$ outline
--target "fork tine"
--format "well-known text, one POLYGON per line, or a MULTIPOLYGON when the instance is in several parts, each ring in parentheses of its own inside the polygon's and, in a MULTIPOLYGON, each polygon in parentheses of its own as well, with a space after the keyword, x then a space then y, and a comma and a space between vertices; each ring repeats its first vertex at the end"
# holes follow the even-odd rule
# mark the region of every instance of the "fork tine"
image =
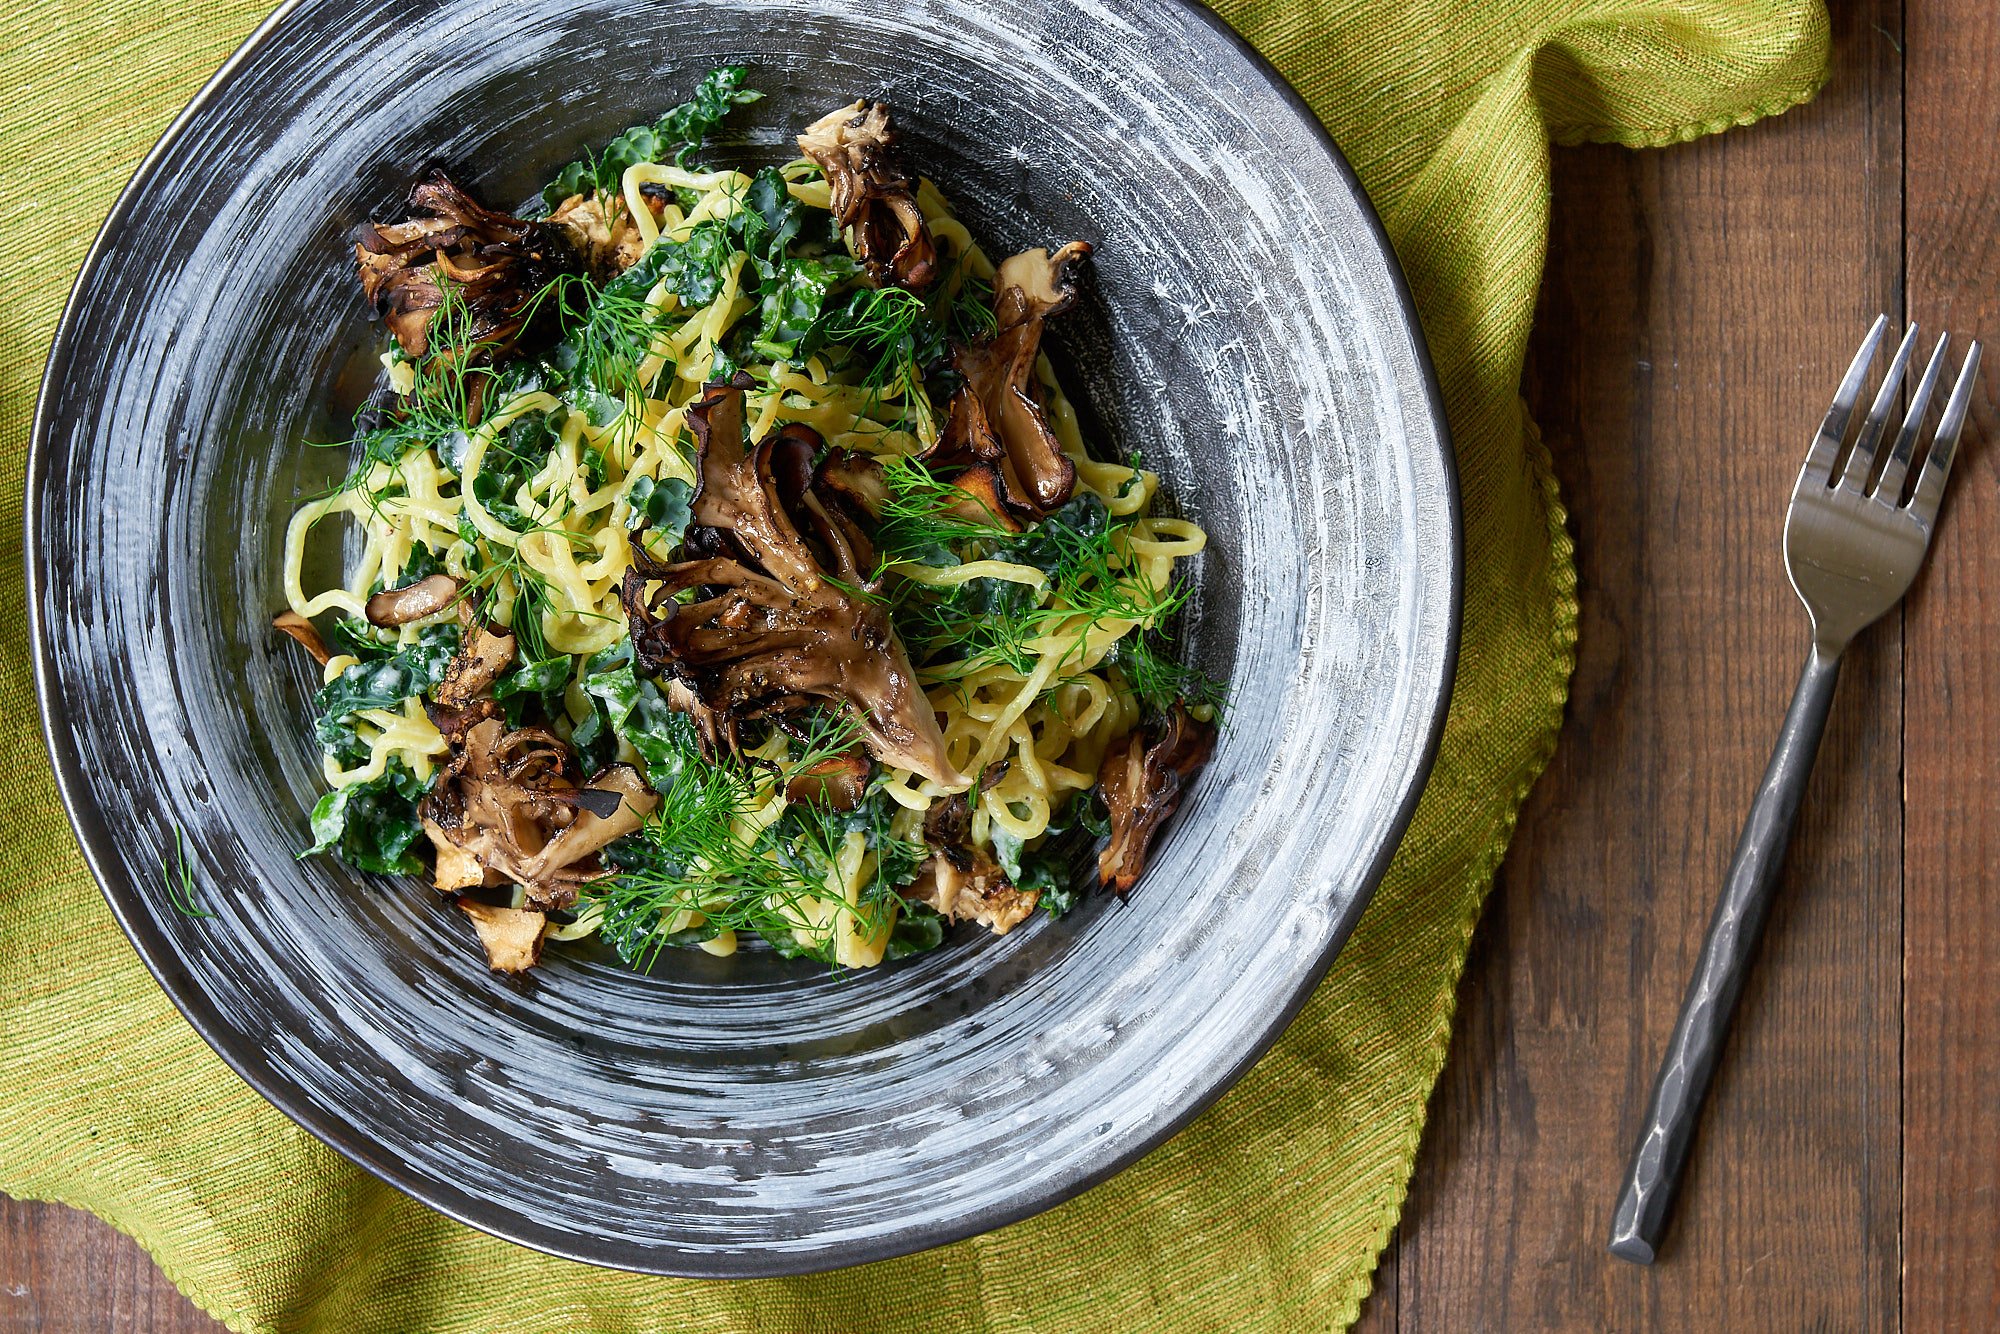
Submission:
POLYGON ((1850 453, 1841 480, 1842 489, 1858 494, 1864 489, 1873 467, 1878 447, 1904 378, 1918 334, 1918 326, 1912 322, 1899 344, 1850 453))
POLYGON ((1884 503, 1893 506, 1900 504, 1902 485, 1914 453, 1915 443, 1924 423, 1929 403, 1941 374, 1950 340, 1949 332, 1941 333, 1911 398, 1909 408, 1874 493, 1884 503))
POLYGON ((1836 395, 1812 444, 1800 478, 1801 485, 1809 478, 1824 482, 1828 479, 1866 376, 1888 324, 1887 315, 1878 315, 1842 380, 1836 395))
POLYGON ((1912 513, 1927 525, 1935 520, 1969 406, 1981 359, 1981 346, 1976 340, 1969 345, 1965 359, 1918 478, 1909 507, 1912 513))

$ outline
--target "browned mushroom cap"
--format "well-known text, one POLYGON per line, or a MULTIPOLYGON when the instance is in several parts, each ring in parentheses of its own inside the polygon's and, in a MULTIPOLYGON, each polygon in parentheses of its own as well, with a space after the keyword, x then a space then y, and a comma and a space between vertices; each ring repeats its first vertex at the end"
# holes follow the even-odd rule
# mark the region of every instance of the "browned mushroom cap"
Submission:
POLYGON ((872 520, 880 520, 891 498, 890 489, 880 463, 872 457, 837 447, 829 450, 819 469, 816 484, 819 488, 838 496, 856 511, 872 520))
POLYGON ((922 827, 925 844, 938 851, 969 849, 970 837, 971 805, 966 793, 954 793, 934 799, 926 810, 922 827))
POLYGON ((863 744, 877 759, 951 787, 965 783, 948 760, 936 719, 883 605, 873 594, 874 555, 871 542, 844 510, 816 487, 812 459, 822 445, 816 431, 790 425, 746 453, 743 438, 743 384, 711 384, 686 415, 698 441, 700 485, 687 547, 692 558, 656 566, 637 552, 622 593, 639 670, 679 682, 709 711, 702 733, 710 745, 739 750, 741 724, 823 703, 841 706, 859 722, 863 744), (683 603, 675 595, 698 588, 703 595, 683 603))
POLYGON ((547 918, 543 912, 494 906, 468 899, 459 899, 458 906, 470 919, 487 954, 490 969, 503 972, 521 972, 529 970, 539 961, 547 918))
POLYGON ((1099 772, 1099 785, 1110 813, 1111 839, 1098 860, 1102 884, 1121 895, 1129 891, 1142 873, 1149 846, 1165 819, 1177 808, 1184 790, 1211 754, 1215 735, 1213 725, 1197 722, 1178 700, 1157 735, 1134 732, 1112 744, 1106 753, 1099 772))
POLYGON ((399 224, 365 224, 356 234, 355 251, 363 292, 408 355, 420 359, 432 354, 431 323, 445 299, 441 281, 449 280, 469 317, 459 346, 444 350, 470 363, 494 363, 517 351, 536 352, 556 335, 558 303, 546 290, 561 276, 583 273, 577 251, 563 229, 486 209, 440 171, 433 171, 415 183, 406 206, 409 217, 399 224))
POLYGON ((302 646, 320 666, 324 666, 331 658, 330 652, 310 620, 287 608, 273 619, 273 626, 302 646))
POLYGON ((436 882, 441 891, 515 883, 524 889, 529 907, 546 911, 573 905, 581 885, 603 873, 596 856, 611 840, 634 831, 659 802, 630 765, 612 765, 578 788, 572 753, 554 736, 534 727, 507 732, 500 718, 488 718, 473 726, 418 808, 422 825, 437 851, 436 882), (589 799, 599 793, 609 801, 589 799))
POLYGON ((781 501, 774 469, 783 466, 792 482, 800 449, 811 450, 818 434, 805 426, 772 438, 752 454, 746 452, 745 391, 753 381, 741 373, 731 381, 707 384, 698 400, 686 408, 685 419, 696 440, 699 488, 690 509, 696 525, 733 534, 740 548, 787 588, 810 592, 821 583, 821 571, 781 501))
POLYGON ((920 866, 915 881, 900 892, 905 898, 928 905, 951 921, 975 921, 988 927, 995 935, 1004 935, 1032 913, 1039 900, 1039 891, 1017 889, 993 859, 980 852, 964 859, 962 864, 942 852, 929 858, 920 866))
POLYGON ((433 698, 447 709, 464 709, 489 690, 499 676, 514 660, 516 639, 511 632, 491 625, 475 624, 461 650, 446 666, 443 677, 433 692, 433 698))
MULTIPOLYGON (((925 812, 922 837, 935 854, 919 867, 917 878, 901 892, 907 898, 927 904, 951 920, 974 920, 1003 935, 1028 915, 1039 902, 1039 890, 1019 890, 988 852, 971 847, 971 803, 965 792, 936 797, 925 812)), ((1007 770, 1007 761, 995 761, 981 774, 981 791, 995 787, 1007 770)))
POLYGON ((785 795, 788 802, 813 804, 835 811, 851 811, 863 798, 870 771, 869 760, 862 754, 850 753, 827 759, 798 773, 787 782, 785 795))
POLYGON ((465 705, 456 708, 431 701, 425 701, 425 711, 445 741, 455 744, 461 742, 473 727, 487 719, 499 716, 501 711, 499 703, 488 695, 472 699, 465 705))
POLYGON ((959 483, 993 508, 1037 518, 1067 501, 1075 487, 1075 467, 1057 442, 1044 410, 1042 389, 1033 374, 1046 320, 1067 310, 1074 301, 1076 269, 1092 252, 1087 243, 1073 242, 1051 255, 1045 248, 1021 252, 1003 263, 995 276, 995 332, 981 344, 956 350, 953 365, 965 382, 954 395, 939 440, 925 456, 940 465, 966 468, 959 483))
MULTIPOLYGON (((646 245, 620 194, 611 200, 608 211, 605 201, 593 192, 572 196, 555 209, 546 221, 565 232, 592 276, 602 282, 633 266, 642 256, 646 245)), ((666 197, 663 186, 642 185, 642 193, 656 224, 663 220, 666 197)))
POLYGON ((1022 531, 1024 524, 1014 515, 1017 509, 1026 511, 1027 507, 1010 502, 1010 490, 998 465, 984 462, 969 466, 950 480, 966 496, 945 511, 947 516, 972 525, 981 525, 1015 533, 1022 531))
POLYGON ((435 574, 396 589, 379 592, 370 597, 364 607, 366 619, 376 626, 395 627, 436 614, 448 607, 457 596, 461 585, 449 575, 435 574))
POLYGON ((831 210, 839 226, 853 229, 856 250, 871 282, 878 286, 890 283, 917 292, 928 286, 937 276, 936 250, 908 178, 897 163, 888 111, 882 104, 859 101, 819 119, 797 138, 800 150, 820 167, 829 184, 831 210))
POLYGON ((631 764, 614 764, 591 778, 577 794, 578 813, 572 822, 558 830, 524 866, 525 878, 520 882, 528 889, 531 902, 539 897, 555 906, 555 901, 574 902, 575 886, 596 877, 601 869, 596 859, 604 847, 619 837, 636 832, 659 803, 659 797, 649 789, 631 764), (594 793, 609 800, 591 800, 594 793))
MULTIPOLYGON (((967 793, 959 792, 934 798, 925 813, 922 828, 925 843, 934 850, 945 853, 963 865, 970 849, 972 801, 967 793)), ((995 760, 982 772, 978 786, 980 792, 988 792, 999 783, 1009 769, 1009 760, 995 760)))

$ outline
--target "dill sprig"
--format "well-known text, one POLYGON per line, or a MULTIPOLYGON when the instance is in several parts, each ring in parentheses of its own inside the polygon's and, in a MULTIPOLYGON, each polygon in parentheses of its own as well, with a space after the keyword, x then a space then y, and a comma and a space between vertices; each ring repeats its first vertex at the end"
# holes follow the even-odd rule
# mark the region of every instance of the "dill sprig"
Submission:
POLYGON ((874 359, 859 381, 862 386, 880 393, 899 383, 913 389, 922 382, 924 365, 942 355, 941 340, 925 300, 900 287, 858 288, 844 306, 827 313, 818 330, 827 344, 844 345, 874 359))
POLYGON ((997 579, 974 579, 944 591, 913 583, 901 585, 894 615, 899 633, 919 654, 920 664, 934 668, 950 657, 960 670, 990 663, 1004 664, 1026 675, 1055 642, 1059 667, 1083 653, 1090 637, 1109 622, 1124 621, 1143 631, 1157 628, 1185 603, 1189 589, 1177 579, 1158 587, 1128 559, 1129 522, 1112 522, 1100 500, 1084 492, 1027 532, 1003 540, 977 543, 967 555, 1038 568, 1047 580, 1041 589, 997 579))
POLYGON ((214 914, 199 905, 193 863, 186 846, 183 828, 177 823, 175 827, 175 863, 170 868, 163 856, 160 865, 169 903, 182 916, 195 920, 212 918, 214 914))
MULTIPOLYGON (((946 331, 950 339, 958 344, 972 345, 997 333, 997 320, 993 308, 993 289, 990 282, 973 274, 964 274, 945 312, 946 331)), ((962 258, 953 262, 962 265, 962 258)))
POLYGON ((667 928, 689 913, 702 915, 701 939, 725 930, 756 932, 784 951, 826 955, 839 914, 858 914, 866 931, 886 920, 896 884, 913 874, 921 847, 891 838, 880 795, 854 812, 834 812, 814 803, 788 804, 774 823, 756 829, 751 820, 789 780, 853 748, 859 727, 845 716, 816 714, 790 743, 784 761, 712 762, 700 754, 686 728, 677 733, 673 765, 650 766, 661 803, 638 833, 606 849, 614 874, 586 889, 586 899, 602 913, 602 932, 628 962, 644 968, 670 939, 667 928), (851 831, 863 833, 876 857, 876 871, 857 906, 831 895, 827 882, 851 831), (825 924, 816 924, 815 903, 834 910, 825 924), (822 939, 802 947, 799 932, 822 939))
POLYGON ((1227 687, 1201 670, 1172 658, 1165 643, 1155 631, 1136 632, 1118 644, 1111 658, 1133 694, 1153 713, 1164 714, 1177 700, 1191 707, 1205 707, 1219 714, 1227 708, 1227 687))
MULTIPOLYGON (((355 433, 344 440, 307 443, 313 447, 348 450, 357 455, 343 481, 307 499, 322 499, 359 489, 372 509, 380 518, 383 502, 409 492, 401 467, 416 453, 435 448, 442 459, 462 449, 472 430, 472 417, 483 408, 489 408, 528 372, 516 367, 498 368, 475 361, 474 316, 457 283, 439 272, 440 303, 428 327, 429 355, 409 359, 392 343, 391 356, 412 369, 412 389, 393 403, 375 405, 357 414, 355 433), (368 487, 377 464, 387 465, 391 474, 381 486, 368 487)), ((559 309, 572 309, 574 278, 564 274, 537 290, 523 306, 522 319, 532 320, 545 302, 557 302, 559 309)))
POLYGON ((573 277, 567 280, 585 285, 586 313, 551 354, 550 363, 563 379, 587 397, 601 395, 604 399, 583 404, 597 426, 609 423, 601 419, 610 405, 627 412, 635 408, 650 387, 639 374, 654 339, 667 320, 661 309, 646 300, 656 264, 619 276, 600 289, 590 288, 588 280, 573 277))
POLYGON ((1000 516, 987 512, 988 522, 966 517, 963 510, 974 497, 951 481, 941 478, 922 460, 909 456, 890 456, 879 461, 888 492, 874 537, 879 561, 885 566, 901 562, 947 566, 959 562, 953 547, 965 543, 993 543, 1007 540, 1011 535, 1000 523, 1000 516))

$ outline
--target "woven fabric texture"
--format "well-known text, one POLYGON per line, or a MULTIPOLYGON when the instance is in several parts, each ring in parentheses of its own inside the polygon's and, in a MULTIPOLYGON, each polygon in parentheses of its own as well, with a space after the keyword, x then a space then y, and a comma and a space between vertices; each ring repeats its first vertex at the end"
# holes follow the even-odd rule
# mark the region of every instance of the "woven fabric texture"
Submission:
POLYGON ((883 1331, 1266 1331, 1340 1328, 1353 1320, 1404 1198, 1430 1091, 1445 1057, 1456 984, 1476 919, 1527 790, 1551 754, 1574 656, 1576 610, 1573 553, 1548 463, 1517 391, 1548 230, 1549 142, 1672 143, 1780 111, 1812 96, 1825 74, 1829 26, 1819 0, 1221 0, 1218 11, 1276 64, 1325 120, 1379 207, 1411 283, 1443 389, 1463 485, 1466 562, 1464 626, 1454 702, 1435 773, 1389 876, 1330 976, 1281 1042, 1218 1106, 1128 1172, 1050 1213, 950 1248, 814 1277, 720 1283, 642 1278, 557 1261, 462 1228, 366 1176, 288 1122, 225 1068, 169 1005, 119 932, 72 844, 36 727, 24 617, 20 514, 30 408, 50 335, 72 276, 116 192, 165 123, 264 15, 270 0, 205 0, 189 6, 20 0, 0 24, 0 143, 14 186, 0 196, 0 767, 15 785, 0 840, 0 1191, 83 1206, 141 1240, 178 1285, 236 1331, 883 1331))

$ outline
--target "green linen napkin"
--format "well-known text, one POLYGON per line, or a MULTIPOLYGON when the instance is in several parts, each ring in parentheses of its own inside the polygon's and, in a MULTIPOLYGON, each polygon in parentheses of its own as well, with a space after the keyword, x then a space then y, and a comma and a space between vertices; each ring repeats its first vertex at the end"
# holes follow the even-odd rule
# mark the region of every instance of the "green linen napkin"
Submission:
POLYGON ((169 118, 262 16, 270 0, 211 0, 186 8, 111 0, 24 0, 0 24, 0 148, 12 185, 0 198, 0 767, 16 791, 0 831, 0 1190, 82 1206, 141 1240, 180 1288, 237 1331, 681 1330, 686 1331, 1262 1331, 1336 1328, 1352 1321, 1402 1204, 1431 1088, 1445 1057, 1456 983, 1478 912, 1527 790, 1551 754, 1574 656, 1575 571, 1553 478, 1517 390, 1547 235, 1549 141, 1664 145, 1775 113, 1810 97, 1824 77, 1829 30, 1820 0, 1220 0, 1218 10, 1285 73, 1328 124, 1383 214, 1421 311, 1456 442, 1467 542, 1464 636, 1453 705, 1437 768, 1386 882, 1325 984, 1272 1052, 1216 1107, 1129 1172, 1048 1214, 953 1247, 815 1277, 719 1283, 632 1277, 547 1258, 460 1227, 362 1174, 288 1122, 227 1070, 171 1008, 118 931, 72 845, 36 729, 23 612, 20 511, 29 412, 51 331, 74 270, 116 191, 169 118))

